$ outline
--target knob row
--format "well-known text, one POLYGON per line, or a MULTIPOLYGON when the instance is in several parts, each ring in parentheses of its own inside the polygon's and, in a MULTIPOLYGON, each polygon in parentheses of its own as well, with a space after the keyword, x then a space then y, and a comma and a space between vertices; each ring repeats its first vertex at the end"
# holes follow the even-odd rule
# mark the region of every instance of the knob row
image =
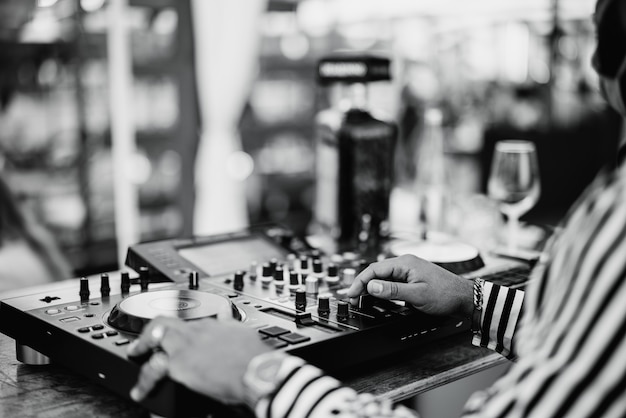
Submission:
MULTIPOLYGON (((85 277, 81 277, 80 282, 79 295, 81 302, 88 301, 91 293, 89 286, 89 280, 85 277)), ((101 297, 109 297, 111 290, 109 276, 106 272, 100 275, 100 293, 101 297)), ((149 271, 147 267, 140 268, 139 277, 140 286, 142 291, 148 290, 149 284, 149 271)), ((121 272, 121 284, 120 286, 122 294, 129 293, 131 285, 131 280, 128 272, 121 272)))

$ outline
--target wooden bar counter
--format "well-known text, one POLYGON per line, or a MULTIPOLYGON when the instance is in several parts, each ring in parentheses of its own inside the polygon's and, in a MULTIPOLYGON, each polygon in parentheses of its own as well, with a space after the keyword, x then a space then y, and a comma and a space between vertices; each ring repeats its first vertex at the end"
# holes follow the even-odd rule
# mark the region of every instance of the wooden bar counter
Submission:
MULTIPOLYGON (((25 365, 16 360, 14 340, 0 333, 0 416, 5 417, 79 418, 88 417, 146 417, 151 416, 147 410, 127 399, 120 397, 103 387, 59 365, 33 366, 25 365)), ((415 395, 483 370, 492 366, 506 362, 504 358, 488 350, 471 346, 469 334, 460 334, 432 343, 416 351, 366 365, 338 376, 347 384, 360 392, 369 392, 379 396, 389 397, 395 401, 405 400, 415 395)))

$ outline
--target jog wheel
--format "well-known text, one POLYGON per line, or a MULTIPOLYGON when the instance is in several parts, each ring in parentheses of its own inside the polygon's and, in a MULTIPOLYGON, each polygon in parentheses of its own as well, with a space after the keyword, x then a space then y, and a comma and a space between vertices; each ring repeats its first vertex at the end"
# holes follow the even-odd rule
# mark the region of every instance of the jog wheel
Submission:
POLYGON ((469 273, 485 266, 477 248, 471 245, 445 237, 437 237, 423 241, 399 241, 391 244, 389 249, 393 255, 398 256, 405 254, 412 254, 420 258, 427 260, 444 268, 456 274, 462 274, 469 273))
POLYGON ((162 290, 133 295, 116 304, 109 314, 108 321, 109 325, 119 330, 134 333, 140 333, 148 322, 158 316, 163 316, 188 320, 207 318, 232 318, 241 321, 243 317, 242 312, 228 299, 218 295, 192 290, 162 290))

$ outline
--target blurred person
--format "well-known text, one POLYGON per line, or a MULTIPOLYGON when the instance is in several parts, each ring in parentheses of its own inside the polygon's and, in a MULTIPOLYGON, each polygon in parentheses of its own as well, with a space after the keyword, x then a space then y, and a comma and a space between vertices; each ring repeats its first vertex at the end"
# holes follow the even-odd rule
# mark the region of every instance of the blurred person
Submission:
MULTIPOLYGON (((403 299, 426 313, 471 317, 474 331, 473 343, 490 348, 515 361, 507 374, 489 388, 472 396, 466 405, 464 417, 626 417, 626 269, 623 256, 626 252, 626 170, 615 170, 600 175, 569 213, 562 228, 553 238, 534 271, 526 293, 477 280, 469 281, 414 256, 397 257, 372 264, 357 277, 349 292, 352 299, 366 292, 383 299, 403 299)), ((242 325, 210 320, 184 322, 166 318, 158 318, 150 322, 142 334, 129 348, 129 356, 141 355, 158 348, 142 367, 138 381, 130 396, 139 401, 166 375, 205 395, 230 403, 246 403, 261 417, 414 416, 413 412, 401 406, 394 409, 388 401, 375 400, 371 395, 357 393, 303 360, 266 347, 253 331, 242 325)), ((626 2, 619 0, 597 0, 595 20, 598 36, 594 63, 607 101, 626 117, 626 2)))
POLYGON ((48 231, 19 206, 15 197, 4 180, 0 177, 0 291, 15 289, 60 280, 64 280, 73 277, 69 265, 57 246, 55 241, 48 231))

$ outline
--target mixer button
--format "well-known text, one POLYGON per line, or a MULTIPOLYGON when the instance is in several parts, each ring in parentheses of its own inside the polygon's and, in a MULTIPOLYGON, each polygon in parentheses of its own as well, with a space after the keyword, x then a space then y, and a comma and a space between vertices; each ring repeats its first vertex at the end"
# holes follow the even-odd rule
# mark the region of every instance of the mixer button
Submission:
POLYGON ((83 317, 91 318, 95 316, 93 313, 88 313, 83 315, 85 316, 83 317))
POLYGON ((277 337, 281 340, 286 342, 290 344, 295 344, 300 343, 311 340, 311 338, 310 337, 295 333, 287 333, 289 334, 284 334, 277 337))
POLYGON ((65 307, 65 310, 70 311, 75 311, 80 309, 80 307, 75 305, 70 305, 65 307))
POLYGON ((93 325, 92 328, 94 330, 100 330, 104 329, 104 326, 100 324, 95 324, 97 325, 93 325))
POLYGON ((80 319, 79 317, 73 316, 71 317, 62 318, 61 317, 60 322, 65 323, 79 321, 80 319))
POLYGON ((90 328, 88 327, 82 327, 77 330, 80 333, 86 333, 90 332, 90 328))
POLYGON ((284 334, 289 333, 289 330, 276 326, 270 326, 272 327, 264 328, 259 330, 259 333, 266 335, 270 337, 275 337, 284 334))
POLYGON ((104 334, 102 333, 95 333, 97 334, 93 334, 90 336, 94 339, 102 339, 104 338, 104 334))
POLYGON ((262 340, 267 344, 273 348, 277 349, 286 347, 288 345, 286 342, 273 338, 269 338, 265 340, 262 340))
POLYGON ((55 315, 60 313, 61 311, 59 309, 53 308, 45 311, 46 314, 51 315, 55 315))
POLYGON ((109 330, 111 331, 107 331, 106 334, 109 338, 110 337, 118 335, 118 332, 113 330, 109 330))
POLYGON ((130 341, 127 339, 121 339, 116 341, 113 343, 117 346, 121 346, 124 345, 129 344, 130 341))

